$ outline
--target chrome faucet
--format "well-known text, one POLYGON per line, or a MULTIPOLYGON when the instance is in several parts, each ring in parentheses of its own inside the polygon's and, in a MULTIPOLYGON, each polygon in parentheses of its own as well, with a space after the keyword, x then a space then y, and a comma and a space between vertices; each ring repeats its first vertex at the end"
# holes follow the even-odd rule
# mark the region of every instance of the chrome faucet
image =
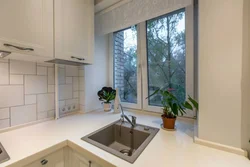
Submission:
POLYGON ((124 121, 124 118, 130 123, 133 128, 136 126, 136 119, 138 119, 134 116, 130 115, 128 115, 132 117, 132 122, 124 113, 123 108, 121 104, 119 104, 121 108, 122 113, 121 116, 122 121, 124 121))

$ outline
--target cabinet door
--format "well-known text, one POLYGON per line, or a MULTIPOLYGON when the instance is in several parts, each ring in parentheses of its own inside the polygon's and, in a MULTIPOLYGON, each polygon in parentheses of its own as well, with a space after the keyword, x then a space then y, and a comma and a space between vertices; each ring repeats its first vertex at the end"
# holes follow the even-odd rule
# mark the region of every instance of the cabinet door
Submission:
POLYGON ((9 51, 13 53, 20 53, 26 55, 30 55, 46 57, 53 57, 53 0, 0 0, 0 50, 9 51))
POLYGON ((55 0, 55 54, 55 58, 79 62, 92 63, 93 56, 94 40, 94 0, 55 0), (84 59, 86 60, 79 60, 76 58, 84 59))
POLYGON ((69 157, 68 162, 69 164, 65 166, 68 167, 66 166, 73 167, 101 167, 100 165, 93 161, 89 160, 88 159, 77 152, 75 150, 69 149, 69 157))
POLYGON ((64 167, 64 154, 63 149, 60 150, 55 152, 49 155, 34 162, 24 167, 64 167))

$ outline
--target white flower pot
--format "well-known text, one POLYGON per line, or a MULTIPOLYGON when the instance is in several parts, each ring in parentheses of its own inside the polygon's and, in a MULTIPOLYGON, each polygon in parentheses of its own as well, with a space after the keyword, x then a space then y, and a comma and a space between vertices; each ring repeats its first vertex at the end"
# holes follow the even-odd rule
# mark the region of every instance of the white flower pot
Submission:
POLYGON ((104 108, 104 112, 105 111, 107 112, 111 110, 111 103, 105 103, 103 104, 104 108))

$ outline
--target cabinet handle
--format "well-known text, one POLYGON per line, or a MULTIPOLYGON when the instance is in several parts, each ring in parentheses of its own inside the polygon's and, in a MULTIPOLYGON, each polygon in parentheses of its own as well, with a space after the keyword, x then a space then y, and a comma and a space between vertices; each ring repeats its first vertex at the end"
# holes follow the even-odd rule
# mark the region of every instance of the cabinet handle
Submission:
POLYGON ((21 47, 9 44, 4 44, 4 46, 9 47, 13 47, 20 50, 25 51, 34 51, 34 49, 33 48, 29 48, 21 47))
POLYGON ((82 61, 86 60, 84 58, 80 58, 72 56, 71 57, 72 59, 76 59, 82 61))
POLYGON ((89 167, 93 166, 92 165, 92 161, 89 161, 89 167))
POLYGON ((45 159, 41 161, 41 163, 42 165, 46 165, 48 162, 49 161, 45 159))

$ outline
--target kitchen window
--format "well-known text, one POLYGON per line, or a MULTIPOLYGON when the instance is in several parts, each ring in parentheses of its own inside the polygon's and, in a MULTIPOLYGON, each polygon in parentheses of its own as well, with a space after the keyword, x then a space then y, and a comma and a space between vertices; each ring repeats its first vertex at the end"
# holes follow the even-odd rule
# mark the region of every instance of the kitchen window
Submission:
MULTIPOLYGON (((111 45, 113 54, 112 53, 113 65, 113 83, 115 88, 119 88, 121 101, 125 107, 145 110, 155 112, 162 112, 161 105, 161 96, 157 94, 147 99, 148 96, 153 93, 156 89, 163 88, 171 90, 175 94, 177 98, 183 101, 186 99, 187 95, 193 96, 194 85, 193 87, 194 74, 193 70, 194 66, 193 37, 193 9, 185 8, 173 12, 141 23, 137 25, 124 30, 119 31, 112 34, 112 41, 111 45)), ((192 117, 196 115, 191 111, 187 111, 187 115, 184 116, 192 117)))

